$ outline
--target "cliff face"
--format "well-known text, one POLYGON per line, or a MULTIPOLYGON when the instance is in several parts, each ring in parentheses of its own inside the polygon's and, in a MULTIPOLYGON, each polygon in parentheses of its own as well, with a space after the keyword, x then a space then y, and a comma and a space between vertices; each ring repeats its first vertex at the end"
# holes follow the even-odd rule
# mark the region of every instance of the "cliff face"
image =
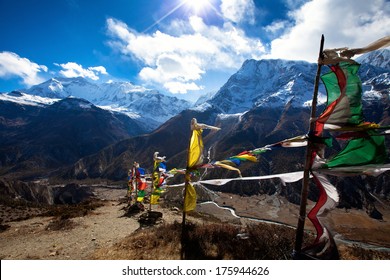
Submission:
POLYGON ((44 184, 29 182, 0 180, 0 190, 1 202, 6 204, 14 200, 41 204, 47 204, 51 205, 56 204, 75 204, 80 203, 94 196, 94 195, 90 187, 81 186, 73 183, 62 186, 51 186, 44 184))

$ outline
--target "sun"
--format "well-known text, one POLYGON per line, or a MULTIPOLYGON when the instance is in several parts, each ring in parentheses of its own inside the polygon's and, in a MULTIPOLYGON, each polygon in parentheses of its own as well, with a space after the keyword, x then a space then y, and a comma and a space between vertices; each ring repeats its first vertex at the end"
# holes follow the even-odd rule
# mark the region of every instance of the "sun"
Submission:
POLYGON ((143 31, 144 33, 146 32, 158 24, 166 18, 175 12, 179 9, 185 6, 188 8, 186 9, 191 9, 193 13, 197 14, 206 13, 207 13, 208 8, 214 10, 218 15, 218 11, 215 8, 212 3, 213 0, 177 0, 178 2, 179 3, 164 15, 143 31))
POLYGON ((184 0, 185 5, 189 6, 195 13, 200 12, 202 10, 208 8, 206 7, 210 5, 210 0, 184 0))

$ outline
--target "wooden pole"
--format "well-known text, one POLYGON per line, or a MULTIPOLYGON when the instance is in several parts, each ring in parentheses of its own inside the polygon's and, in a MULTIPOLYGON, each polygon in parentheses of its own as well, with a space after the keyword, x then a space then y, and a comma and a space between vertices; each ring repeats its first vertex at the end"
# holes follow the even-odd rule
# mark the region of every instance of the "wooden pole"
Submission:
POLYGON ((181 259, 184 260, 186 256, 185 257, 186 245, 187 238, 186 225, 186 212, 184 208, 184 206, 186 198, 187 189, 189 184, 190 178, 190 172, 187 168, 185 175, 184 197, 183 204, 182 224, 181 241, 181 259))
MULTIPOLYGON (((134 163, 131 169, 129 169, 128 175, 130 178, 130 180, 128 182, 128 196, 127 200, 128 202, 128 206, 131 206, 132 202, 133 194, 134 189, 136 192, 136 186, 134 182, 135 178, 135 172, 134 163)), ((136 193, 137 195, 137 192, 136 193)))
POLYGON ((126 193, 127 199, 127 203, 129 207, 131 204, 131 195, 132 189, 131 191, 132 184, 131 179, 132 181, 131 177, 132 175, 131 171, 132 172, 130 168, 128 171, 127 191, 127 195, 126 193))
POLYGON ((182 222, 181 243, 181 259, 184 260, 186 256, 185 255, 187 237, 186 226, 186 213, 184 207, 185 207, 185 203, 188 186, 190 182, 190 171, 189 162, 190 150, 192 134, 192 125, 190 128, 190 134, 187 151, 187 157, 186 168, 185 177, 184 194, 183 205, 182 218, 182 222))
POLYGON ((139 185, 138 187, 137 169, 136 162, 134 162, 133 165, 133 181, 135 177, 135 185, 133 182, 133 184, 135 191, 135 202, 133 203, 137 203, 138 197, 138 189, 139 185))
POLYGON ((310 140, 310 138, 313 134, 315 130, 316 125, 314 120, 316 116, 316 111, 317 101, 319 82, 321 71, 323 55, 324 39, 324 35, 322 35, 321 38, 319 55, 313 95, 311 111, 309 129, 309 134, 307 146, 306 151, 306 155, 303 180, 301 194, 301 198, 299 214, 298 223, 296 233, 296 238, 294 250, 294 255, 299 254, 301 251, 302 247, 304 230, 306 214, 306 207, 307 201, 309 180, 311 167, 313 158, 313 144, 310 140))
POLYGON ((153 211, 152 210, 152 197, 154 192, 155 186, 154 188, 155 178, 156 161, 156 160, 153 156, 153 164, 152 177, 152 181, 150 193, 149 202, 149 212, 153 211))

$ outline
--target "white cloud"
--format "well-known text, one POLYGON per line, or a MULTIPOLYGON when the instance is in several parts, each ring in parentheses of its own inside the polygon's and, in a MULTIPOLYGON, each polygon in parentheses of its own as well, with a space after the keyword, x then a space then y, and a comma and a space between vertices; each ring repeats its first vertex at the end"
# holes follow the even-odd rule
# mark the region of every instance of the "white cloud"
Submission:
POLYGON ((47 72, 48 68, 43 65, 39 65, 33 62, 26 58, 23 58, 16 54, 12 52, 5 52, 0 52, 0 77, 5 78, 20 77, 24 85, 31 86, 42 82, 45 80, 38 74, 41 72, 47 72))
POLYGON ((184 94, 188 92, 190 90, 194 91, 195 90, 200 90, 204 88, 202 87, 200 87, 193 82, 189 83, 177 82, 166 82, 168 83, 164 83, 164 87, 169 91, 174 94, 181 93, 179 94, 184 94))
POLYGON ((271 24, 265 27, 264 28, 266 32, 273 34, 277 34, 277 33, 285 30, 287 22, 285 21, 281 21, 277 20, 279 21, 275 21, 271 24))
POLYGON ((105 67, 101 66, 98 66, 94 67, 89 67, 88 70, 96 72, 104 75, 108 75, 107 71, 106 71, 105 67))
POLYGON ((144 81, 162 84, 173 93, 176 92, 185 93, 189 90, 197 90, 202 87, 197 85, 208 70, 235 69, 241 66, 244 60, 252 58, 259 58, 264 52, 264 48, 260 40, 247 37, 244 31, 227 22, 221 27, 206 25, 201 17, 193 16, 185 20, 174 20, 165 30, 171 30, 175 27, 175 35, 160 31, 150 34, 140 34, 128 27, 122 22, 112 18, 107 20, 107 29, 112 39, 109 43, 111 47, 141 62, 144 66, 139 75, 144 81), (176 28, 181 26, 181 31, 176 28))
POLYGON ((87 69, 83 68, 83 66, 73 62, 69 62, 64 64, 59 64, 55 63, 55 65, 60 67, 64 70, 60 70, 59 73, 65 77, 69 78, 80 77, 84 77, 89 78, 93 80, 99 80, 99 75, 106 75, 108 74, 106 70, 103 66, 92 67, 88 67, 87 69))
POLYGON ((276 39, 271 42, 271 53, 269 57, 316 62, 318 55, 319 43, 321 34, 325 35, 325 48, 351 47, 349 48, 362 47, 384 36, 388 35, 390 24, 390 2, 385 0, 374 0, 370 1, 362 0, 345 0, 341 3, 337 0, 313 0, 303 5, 296 10, 292 11, 289 15, 295 23, 292 27, 287 29, 282 36, 276 39))
POLYGON ((222 0, 220 6, 223 17, 229 21, 236 23, 246 22, 251 24, 255 24, 255 5, 253 0, 222 0))
POLYGON ((145 67, 140 71, 139 75, 143 80, 155 83, 162 84, 165 89, 174 94, 179 93, 183 94, 190 90, 199 90, 203 88, 195 84, 193 81, 199 80, 204 72, 200 67, 198 59, 191 61, 191 57, 182 58, 176 55, 162 54, 157 58, 157 65, 155 68, 145 67))
POLYGON ((166 82, 170 81, 174 79, 185 82, 192 80, 199 80, 204 72, 200 67, 198 60, 188 56, 183 58, 177 55, 173 54, 161 54, 157 59, 156 68, 146 67, 142 69, 140 73, 140 77, 145 80, 150 80, 156 82, 166 82))

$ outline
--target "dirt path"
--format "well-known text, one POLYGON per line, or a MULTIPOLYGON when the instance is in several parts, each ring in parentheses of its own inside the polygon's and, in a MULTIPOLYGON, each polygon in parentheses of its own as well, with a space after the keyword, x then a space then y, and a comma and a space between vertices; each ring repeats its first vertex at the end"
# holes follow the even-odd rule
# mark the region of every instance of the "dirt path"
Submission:
POLYGON ((112 202, 106 202, 104 206, 97 209, 91 214, 83 217, 78 217, 71 219, 74 224, 74 228, 66 230, 52 231, 48 228, 52 218, 50 217, 38 217, 24 221, 8 223, 11 227, 6 231, 0 234, 1 259, 86 259, 95 249, 111 245, 132 232, 138 228, 139 224, 135 219, 120 217, 122 205, 116 205, 112 202))
MULTIPOLYGON (((140 225, 138 221, 139 214, 130 218, 122 216, 125 212, 122 208, 126 205, 119 203, 119 198, 123 196, 123 190, 114 190, 99 189, 97 194, 99 198, 105 199, 102 206, 85 216, 69 219, 70 226, 66 229, 58 230, 49 229, 54 217, 37 217, 22 221, 8 222, 10 228, 0 233, 0 259, 44 259, 49 260, 53 259, 72 260, 90 259, 91 254, 96 250, 105 247, 110 247, 114 244, 132 233, 138 229, 140 225)), ((171 222, 181 219, 181 215, 176 212, 161 208, 157 205, 159 211, 163 212, 163 222, 171 222)))

